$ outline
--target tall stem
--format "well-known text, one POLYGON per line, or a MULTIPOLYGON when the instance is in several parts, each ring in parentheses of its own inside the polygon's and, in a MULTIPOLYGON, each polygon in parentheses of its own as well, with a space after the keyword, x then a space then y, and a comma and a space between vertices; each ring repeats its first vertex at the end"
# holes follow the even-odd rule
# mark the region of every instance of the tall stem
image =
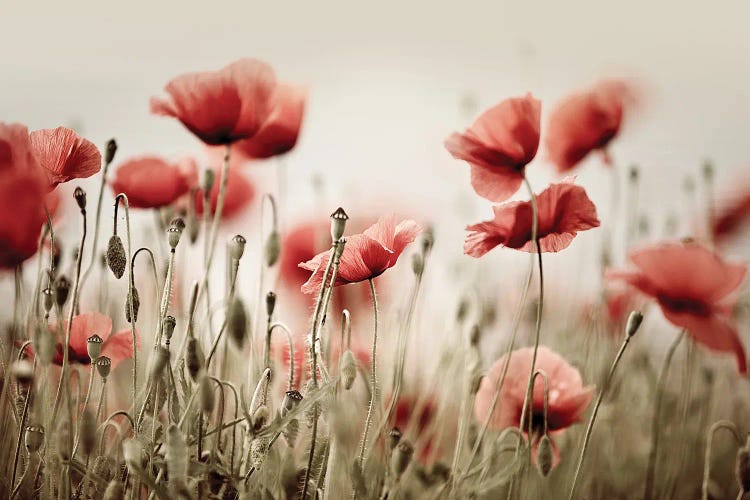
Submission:
POLYGON ((87 280, 95 264, 97 256, 97 248, 99 233, 99 228, 101 216, 101 212, 103 201, 103 194, 105 190, 108 170, 111 162, 106 162, 102 170, 102 177, 98 197, 97 206, 94 224, 94 232, 92 245, 91 258, 81 280, 81 289, 87 280))
POLYGON ((377 297, 373 279, 369 279, 370 290, 373 302, 374 320, 374 331, 371 358, 371 394, 369 406, 362 438, 359 456, 359 463, 362 465, 367 443, 369 429, 378 397, 377 390, 377 369, 376 358, 377 348, 378 326, 378 308, 377 297))
MULTIPOLYGON (((133 383, 132 394, 132 404, 134 411, 136 407, 137 385, 137 336, 135 328, 136 323, 133 297, 134 283, 133 270, 132 265, 128 267, 128 303, 130 318, 133 358, 133 362, 132 379, 133 383)), ((127 195, 120 193, 116 197, 115 201, 114 216, 115 233, 116 235, 117 213, 120 201, 123 201, 125 210, 127 251, 127 262, 132 262, 132 254, 131 233, 129 213, 129 201, 127 195)))

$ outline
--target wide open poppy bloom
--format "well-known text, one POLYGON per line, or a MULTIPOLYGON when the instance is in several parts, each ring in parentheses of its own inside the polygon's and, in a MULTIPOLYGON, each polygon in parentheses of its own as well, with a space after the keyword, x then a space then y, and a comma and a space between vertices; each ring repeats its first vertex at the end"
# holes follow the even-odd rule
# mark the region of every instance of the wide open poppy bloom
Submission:
POLYGON ((659 244, 631 252, 628 259, 637 267, 636 271, 608 270, 607 278, 623 280, 648 296, 656 299, 666 319, 676 326, 686 329, 689 335, 697 342, 712 350, 731 353, 735 355, 739 371, 744 375, 747 371, 745 353, 737 330, 731 317, 734 295, 743 281, 747 270, 745 265, 725 262, 721 257, 710 250, 694 242, 659 244))
MULTIPOLYGON (((415 239, 420 230, 418 224, 410 219, 398 221, 397 216, 392 214, 380 218, 377 222, 362 233, 348 237, 342 254, 335 286, 364 281, 377 277, 389 268, 394 266, 405 247, 415 239)), ((320 289, 330 253, 326 251, 318 254, 311 260, 299 264, 299 267, 314 272, 300 289, 305 293, 317 293, 320 289)))
POLYGON ((102 157, 98 149, 92 142, 79 136, 71 129, 64 127, 58 127, 53 129, 45 129, 34 131, 29 134, 31 143, 38 161, 46 173, 52 188, 60 184, 76 178, 87 178, 97 173, 101 168, 102 157))
POLYGON ((462 134, 454 133, 445 141, 445 146, 454 158, 467 161, 471 167, 471 183, 477 194, 491 201, 498 202, 504 201, 517 192, 523 181, 524 167, 535 158, 539 143, 541 103, 529 94, 525 97, 508 99, 491 108, 478 117, 474 124, 462 134))
MULTIPOLYGON (((239 213, 243 210, 255 199, 256 191, 253 185, 247 177, 237 169, 232 167, 228 168, 227 187, 222 212, 222 218, 229 218, 239 213)), ((213 169, 215 173, 215 181, 210 192, 211 214, 215 213, 217 207, 222 175, 222 171, 219 167, 218 169, 213 169)), ((199 216, 203 214, 203 205, 204 191, 198 188, 195 192, 195 202, 196 212, 199 216)))
POLYGON ((19 124, 8 124, 0 123, 0 268, 13 268, 37 252, 39 241, 40 230, 46 219, 44 208, 49 185, 43 170, 40 166, 33 150, 26 127, 19 124))
POLYGON ((276 89, 276 79, 273 69, 265 63, 252 59, 241 59, 219 70, 184 74, 170 81, 164 90, 171 96, 167 99, 152 98, 150 102, 151 113, 177 118, 187 128, 205 143, 211 145, 228 144, 255 136, 268 117, 272 107, 271 99, 276 89))
POLYGON ((236 146, 241 153, 249 158, 261 159, 283 154, 294 148, 300 131, 306 98, 306 90, 301 87, 289 84, 281 83, 277 86, 271 101, 271 112, 256 134, 251 138, 238 142, 236 146))
POLYGON ((119 166, 111 183, 111 187, 115 193, 126 193, 131 208, 157 208, 169 205, 190 191, 197 181, 197 167, 194 160, 186 158, 177 162, 172 162, 156 156, 144 156, 125 161, 119 166))
MULTIPOLYGON (((626 105, 633 97, 632 91, 625 82, 612 80, 600 82, 589 90, 572 95, 562 101, 550 115, 548 128, 546 134, 546 145, 549 156, 559 172, 563 172, 572 169, 592 151, 599 150, 603 151, 620 130, 626 105)), ((606 154, 605 161, 609 161, 606 154)))
MULTIPOLYGON (((594 204, 587 196, 585 190, 569 181, 565 181, 551 185, 536 197, 538 210, 538 235, 541 252, 557 252, 568 247, 578 232, 594 228, 600 225, 594 204)), ((493 220, 471 225, 466 228, 469 232, 464 243, 464 253, 479 258, 498 245, 529 252, 535 251, 535 246, 531 239, 532 234, 533 212, 531 201, 513 201, 493 207, 495 215, 493 220)))

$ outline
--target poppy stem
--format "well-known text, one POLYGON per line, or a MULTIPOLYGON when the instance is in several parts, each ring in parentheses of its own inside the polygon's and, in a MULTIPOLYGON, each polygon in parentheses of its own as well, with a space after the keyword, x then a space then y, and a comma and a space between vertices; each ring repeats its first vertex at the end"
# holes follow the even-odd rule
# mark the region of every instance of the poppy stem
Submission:
MULTIPOLYGON (((132 377, 133 381, 132 398, 132 406, 135 411, 136 406, 137 386, 137 339, 135 327, 136 319, 134 305, 134 286, 133 267, 129 265, 128 288, 128 295, 127 306, 129 309, 132 342, 133 360, 133 364, 132 377)), ((120 201, 124 203, 126 226, 126 237, 128 249, 127 261, 132 263, 132 254, 131 233, 129 213, 129 201, 127 195, 123 193, 119 193, 115 198, 114 221, 116 235, 117 213, 120 201)))
POLYGON ((654 413, 652 418, 651 441, 645 484, 644 496, 644 500, 650 500, 653 494, 654 480, 659 441, 659 426, 661 409, 666 378, 671 361, 676 350, 684 336, 685 330, 683 329, 670 346, 657 379, 655 391, 655 404, 654 413))
POLYGON ((360 466, 362 466, 366 448, 369 429, 378 397, 377 388, 377 369, 376 358, 378 330, 378 303, 374 281, 371 277, 369 280, 370 289, 373 302, 374 322, 374 331, 371 355, 371 395, 360 448, 359 459, 360 466))
MULTIPOLYGON (((83 412, 85 412, 90 400, 90 395, 92 391, 93 387, 93 383, 95 375, 95 368, 94 364, 95 360, 91 358, 90 362, 89 379, 88 388, 85 397, 83 405, 83 412)), ((71 455, 71 459, 74 459, 80 443, 82 429, 83 427, 83 418, 79 417, 80 422, 77 429, 75 441, 71 455)))
POLYGON ((575 471, 569 493, 568 500, 572 500, 574 496, 576 487, 589 442, 590 437, 599 408, 604 396, 609 388, 613 376, 622 356, 632 337, 633 336, 627 332, 619 350, 613 361, 604 383, 598 395, 592 412, 588 422, 575 471))
POLYGON ((703 476, 701 490, 701 500, 709 500, 708 487, 710 479, 711 454, 713 441, 715 433, 720 429, 724 429, 731 433, 734 438, 737 445, 742 447, 742 440, 739 432, 736 426, 733 422, 726 420, 720 420, 712 424, 707 434, 707 442, 705 452, 703 476))

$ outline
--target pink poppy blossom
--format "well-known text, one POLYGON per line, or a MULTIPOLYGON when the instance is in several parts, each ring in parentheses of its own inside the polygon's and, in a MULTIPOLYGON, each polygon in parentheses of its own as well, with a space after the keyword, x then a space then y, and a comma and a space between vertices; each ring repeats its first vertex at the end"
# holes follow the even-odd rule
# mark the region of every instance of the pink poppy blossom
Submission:
POLYGON ((29 133, 31 143, 38 161, 45 171, 49 180, 49 184, 53 188, 59 184, 77 178, 87 178, 99 172, 102 160, 101 155, 97 147, 90 141, 77 135, 75 131, 65 127, 59 127, 52 129, 43 129, 29 133))
POLYGON ((119 166, 111 183, 112 188, 115 193, 123 192, 127 195, 131 208, 157 208, 170 205, 178 199, 189 192, 191 188, 197 181, 197 166, 194 160, 186 158, 177 162, 172 162, 156 156, 144 156, 128 160, 119 166))
POLYGON ((517 192, 523 180, 525 166, 535 158, 539 143, 541 102, 529 94, 525 97, 508 99, 491 108, 478 117, 474 124, 462 134, 454 132, 445 142, 445 146, 454 158, 467 161, 471 168, 471 183, 477 194, 493 202, 502 202, 517 192))

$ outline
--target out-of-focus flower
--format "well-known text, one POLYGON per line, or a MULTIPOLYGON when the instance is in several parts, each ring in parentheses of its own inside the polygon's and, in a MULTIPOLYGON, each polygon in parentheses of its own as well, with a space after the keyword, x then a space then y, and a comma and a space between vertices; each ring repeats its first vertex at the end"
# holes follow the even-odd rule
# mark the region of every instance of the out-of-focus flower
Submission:
MULTIPOLYGON (((230 218, 245 209, 254 199, 256 194, 255 189, 249 179, 238 170, 230 167, 228 170, 227 185, 223 207, 222 218, 230 218)), ((210 192, 211 214, 215 213, 217 206, 222 174, 220 167, 215 170, 215 181, 210 192)), ((202 189, 195 190, 195 199, 196 213, 200 215, 203 213, 204 202, 203 204, 204 193, 202 189)))
MULTIPOLYGON (((395 215, 380 217, 377 223, 367 229, 362 233, 348 237, 342 254, 335 286, 364 281, 377 277, 389 268, 394 266, 405 247, 415 239, 420 230, 418 224, 410 219, 399 221, 395 215)), ((299 264, 300 267, 313 273, 301 288, 304 293, 317 293, 323 283, 323 277, 329 258, 329 252, 321 252, 311 260, 299 264)))
MULTIPOLYGON (((634 94, 629 85, 620 80, 608 80, 599 83, 589 90, 572 95, 563 100, 550 115, 548 128, 546 134, 546 145, 549 157, 560 173, 572 169, 593 150, 604 150, 620 130, 626 105, 633 100, 634 94)), ((609 160, 605 152, 605 161, 609 160)))
POLYGON ((283 235, 279 265, 279 271, 282 281, 294 287, 300 288, 309 277, 309 271, 300 267, 299 263, 311 260, 319 253, 330 247, 330 223, 323 223, 307 222, 295 226, 283 235))
POLYGON ((52 129, 44 129, 31 132, 29 136, 33 149, 39 163, 47 175, 51 188, 75 178, 87 178, 97 173, 101 168, 101 155, 97 147, 91 142, 77 135, 75 131, 65 127, 59 127, 52 129))
POLYGON ((612 270, 607 271, 607 278, 623 280, 648 296, 656 299, 666 319, 676 326, 686 329, 695 341, 712 350, 733 353, 736 358, 739 372, 743 374, 747 372, 745 353, 737 330, 731 317, 731 311, 735 298, 735 293, 743 282, 747 270, 745 265, 726 262, 717 254, 695 242, 659 244, 634 251, 629 254, 629 259, 636 266, 636 271, 612 270))
MULTIPOLYGON (((423 463, 431 460, 438 451, 438 448, 434 442, 434 430, 430 430, 437 414, 437 403, 433 397, 420 398, 409 394, 399 396, 392 414, 389 426, 398 428, 405 435, 413 434, 412 442, 417 446, 416 455, 418 460, 423 463)), ((389 405, 392 398, 389 397, 389 405)))
POLYGON ((241 153, 249 158, 267 158, 285 153, 293 149, 296 144, 302 122, 307 94, 304 88, 289 84, 281 83, 277 86, 271 101, 271 112, 256 134, 252 138, 237 142, 236 147, 241 153))
POLYGON ((254 59, 241 59, 219 70, 184 74, 170 81, 165 88, 170 97, 168 99, 152 98, 150 104, 152 113, 176 118, 197 137, 208 145, 230 144, 237 141, 251 138, 257 134, 273 109, 272 98, 277 86, 274 71, 268 64, 254 59))
POLYGON ((714 239, 718 242, 724 241, 737 233, 750 219, 750 188, 745 193, 726 203, 722 206, 712 215, 710 231, 714 239))
POLYGON ((124 192, 128 197, 130 208, 157 208, 169 205, 187 193, 197 181, 197 167, 194 159, 186 158, 177 162, 172 162, 156 156, 144 156, 125 161, 119 166, 111 183, 111 187, 115 193, 124 192))
MULTIPOLYGON (((576 185, 569 181, 564 181, 550 186, 537 196, 538 218, 538 235, 541 252, 557 252, 568 247, 578 232, 598 227, 600 223, 597 217, 596 208, 582 187, 576 185)), ((493 207, 495 215, 493 220, 471 225, 466 228, 469 232, 464 243, 464 253, 479 258, 498 245, 529 252, 535 251, 535 246, 531 239, 532 234, 533 212, 531 201, 514 201, 493 207)))
POLYGON ((44 209, 45 199, 50 186, 43 170, 39 164, 30 141, 27 128, 19 124, 8 124, 0 123, 0 268, 13 268, 36 253, 38 249, 40 230, 46 219, 44 209))
POLYGON ((471 168, 471 183, 477 194, 493 202, 502 202, 517 192, 523 180, 524 168, 535 156, 539 145, 541 102, 529 94, 525 97, 508 99, 491 108, 478 117, 474 124, 462 134, 454 132, 445 142, 445 146, 454 158, 467 161, 471 168))

